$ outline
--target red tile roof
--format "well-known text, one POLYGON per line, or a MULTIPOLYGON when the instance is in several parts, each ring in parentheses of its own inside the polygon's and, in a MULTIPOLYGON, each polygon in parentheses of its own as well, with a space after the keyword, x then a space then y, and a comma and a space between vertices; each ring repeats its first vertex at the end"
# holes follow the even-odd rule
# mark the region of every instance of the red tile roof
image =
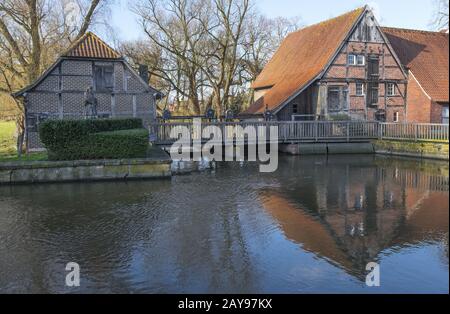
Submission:
POLYGON ((297 91, 305 86, 321 74, 355 23, 365 10, 365 8, 360 8, 340 16, 302 29, 296 32, 289 34, 265 68, 252 85, 252 88, 257 89, 273 86, 260 100, 255 102, 247 111, 247 113, 259 113, 264 112, 266 105, 272 110, 278 107, 297 91))
POLYGON ((88 32, 84 35, 69 48, 62 56, 67 57, 89 58, 110 59, 117 59, 122 57, 115 50, 108 45, 92 32, 88 32))
POLYGON ((409 68, 426 92, 434 101, 441 102, 449 102, 449 34, 438 32, 432 32, 382 27, 383 30, 403 65, 409 68))

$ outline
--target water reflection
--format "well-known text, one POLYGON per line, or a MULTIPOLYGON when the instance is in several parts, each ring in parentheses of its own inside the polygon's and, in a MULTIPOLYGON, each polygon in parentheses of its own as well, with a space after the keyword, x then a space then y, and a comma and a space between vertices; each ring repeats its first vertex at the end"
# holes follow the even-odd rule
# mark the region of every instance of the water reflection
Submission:
POLYGON ((5 292, 322 292, 448 292, 448 165, 444 163, 429 163, 362 156, 304 158, 282 157, 278 172, 271 174, 260 174, 255 164, 219 164, 212 170, 156 181, 0 187, 0 291, 5 292), (371 290, 364 286, 365 266, 368 261, 381 262, 383 279, 381 289, 371 290), (82 273, 80 289, 65 288, 65 265, 69 260, 80 263, 82 273))
MULTIPOLYGON (((278 223, 288 238, 302 245, 303 248, 345 268, 349 272, 363 280, 366 274, 365 266, 370 262, 378 261, 380 252, 393 247, 413 245, 422 241, 439 242, 443 240, 443 254, 448 265, 448 240, 448 224, 449 216, 448 193, 448 177, 444 169, 437 169, 440 173, 418 172, 417 166, 410 162, 410 167, 402 167, 401 163, 395 163, 386 167, 391 160, 378 159, 377 163, 364 165, 363 160, 356 164, 334 157, 331 162, 327 159, 316 161, 313 167, 301 167, 295 174, 304 180, 293 180, 281 185, 279 190, 263 189, 260 194, 264 207, 278 223)), ((288 175, 298 164, 294 163, 290 167, 283 168, 284 175, 288 175)))

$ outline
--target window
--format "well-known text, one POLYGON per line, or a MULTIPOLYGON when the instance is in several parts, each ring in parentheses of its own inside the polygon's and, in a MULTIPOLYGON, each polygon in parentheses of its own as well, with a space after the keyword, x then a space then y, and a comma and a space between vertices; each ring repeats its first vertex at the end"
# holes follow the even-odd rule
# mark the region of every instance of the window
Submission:
POLYGON ((384 122, 386 121, 386 112, 383 110, 378 110, 375 114, 375 118, 377 121, 384 122))
POLYGON ((397 123, 398 121, 399 123, 399 112, 394 112, 393 121, 397 123))
POLYGON ((377 104, 378 102, 378 87, 372 87, 371 92, 371 100, 372 104, 377 104))
POLYGON ((363 55, 358 55, 357 58, 357 65, 361 65, 359 66, 365 65, 365 56, 363 55))
POLYGON ((365 57, 364 55, 350 54, 348 56, 348 65, 357 65, 361 66, 365 65, 365 57))
POLYGON ((373 82, 369 83, 367 92, 368 94, 367 100, 367 104, 370 106, 376 106, 378 103, 379 92, 378 83, 376 82, 373 82))
POLYGON ((352 54, 349 54, 348 57, 348 65, 356 65, 356 55, 352 54))
POLYGON ((328 90, 328 109, 331 111, 336 110, 334 111, 339 110, 340 106, 339 104, 340 102, 340 88, 339 86, 335 87, 336 86, 330 86, 328 90))
POLYGON ((378 79, 379 75, 379 58, 376 56, 371 56, 368 61, 368 79, 371 80, 378 79))
POLYGON ((328 89, 328 110, 331 111, 336 111, 347 110, 348 108, 348 88, 345 86, 330 86, 328 89))
POLYGON ((395 96, 395 92, 396 92, 395 88, 395 84, 393 83, 388 83, 387 86, 387 95, 390 96, 395 96))
POLYGON ((38 130, 38 120, 37 116, 32 114, 28 114, 27 121, 27 127, 28 131, 33 132, 37 132, 38 130))
POLYGON ((356 95, 359 96, 364 96, 364 84, 362 83, 356 83, 356 95))
POLYGON ((49 115, 45 113, 40 113, 42 114, 28 114, 27 117, 26 126, 28 131, 33 132, 38 132, 38 128, 40 123, 44 122, 45 120, 49 119, 49 115))
POLYGON ((96 91, 112 91, 113 89, 113 74, 114 72, 113 65, 95 65, 94 68, 94 80, 96 91))
POLYGON ((447 106, 448 107, 443 107, 442 112, 442 123, 447 124, 449 124, 449 107, 447 106))
POLYGON ((298 104, 294 103, 293 105, 293 109, 292 110, 293 114, 297 114, 298 112, 298 104))

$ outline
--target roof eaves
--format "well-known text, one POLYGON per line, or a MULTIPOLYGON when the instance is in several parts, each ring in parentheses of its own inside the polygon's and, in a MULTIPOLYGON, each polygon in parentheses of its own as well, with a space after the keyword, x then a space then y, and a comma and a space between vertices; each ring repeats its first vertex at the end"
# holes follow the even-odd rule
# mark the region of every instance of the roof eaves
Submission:
POLYGON ((24 93, 25 93, 37 86, 40 82, 44 80, 57 66, 61 61, 63 59, 60 57, 41 75, 40 75, 38 79, 16 92, 11 94, 11 96, 15 98, 22 97, 24 93))

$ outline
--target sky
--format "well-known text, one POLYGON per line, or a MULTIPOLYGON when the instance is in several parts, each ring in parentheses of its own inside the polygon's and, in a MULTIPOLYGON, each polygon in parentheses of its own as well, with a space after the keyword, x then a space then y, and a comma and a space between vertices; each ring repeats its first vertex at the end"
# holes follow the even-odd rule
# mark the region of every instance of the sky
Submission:
MULTIPOLYGON (((384 26, 429 30, 433 14, 434 0, 369 0, 365 1, 357 0, 256 0, 255 2, 257 7, 260 12, 270 17, 276 17, 280 16, 287 17, 300 17, 301 23, 306 26, 312 24, 340 15, 358 7, 368 4, 373 8, 380 24, 384 26)), ((117 0, 112 8, 112 22, 114 30, 114 37, 123 40, 132 40, 144 37, 134 14, 128 8, 128 4, 133 2, 133 0, 117 0)))

